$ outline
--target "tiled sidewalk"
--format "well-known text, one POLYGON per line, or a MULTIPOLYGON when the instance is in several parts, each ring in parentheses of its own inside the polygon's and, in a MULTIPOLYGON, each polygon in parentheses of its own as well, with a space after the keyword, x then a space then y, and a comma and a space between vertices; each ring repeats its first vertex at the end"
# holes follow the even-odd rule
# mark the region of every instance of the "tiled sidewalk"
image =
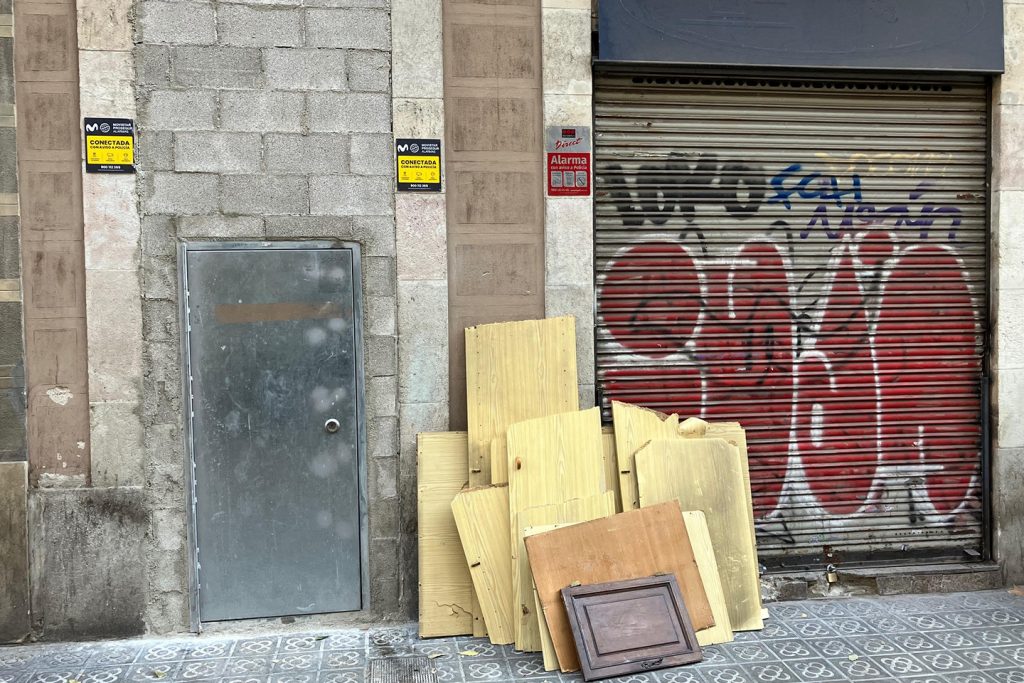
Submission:
MULTIPOLYGON (((705 661, 696 665, 612 680, 631 683, 736 683, 808 681, 912 681, 920 683, 1024 683, 1024 599, 1001 591, 940 595, 834 599, 773 604, 765 630, 739 634, 735 643, 704 648, 705 661)), ((99 643, 0 647, 0 683, 113 683, 121 681, 209 681, 245 683, 370 683, 366 671, 370 659, 431 654, 438 681, 521 681, 548 682, 581 680, 579 676, 543 673, 539 655, 522 654, 475 638, 416 639, 414 624, 403 627, 362 630, 327 630, 322 632, 164 639, 144 639, 99 643), (478 653, 475 657, 458 654, 468 649, 478 653)))

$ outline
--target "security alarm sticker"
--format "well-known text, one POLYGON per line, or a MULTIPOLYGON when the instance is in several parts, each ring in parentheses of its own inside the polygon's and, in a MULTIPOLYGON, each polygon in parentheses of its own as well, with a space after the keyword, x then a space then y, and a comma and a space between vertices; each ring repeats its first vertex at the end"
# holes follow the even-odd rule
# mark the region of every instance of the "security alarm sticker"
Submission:
POLYGON ((91 173, 135 173, 134 158, 135 151, 134 122, 130 119, 97 118, 85 118, 86 172, 91 173))
POLYGON ((582 126, 549 126, 546 131, 547 181, 547 196, 589 196, 591 192, 591 156, 590 127, 582 126))
POLYGON ((439 139, 396 139, 397 190, 405 192, 441 192, 441 144, 439 139))

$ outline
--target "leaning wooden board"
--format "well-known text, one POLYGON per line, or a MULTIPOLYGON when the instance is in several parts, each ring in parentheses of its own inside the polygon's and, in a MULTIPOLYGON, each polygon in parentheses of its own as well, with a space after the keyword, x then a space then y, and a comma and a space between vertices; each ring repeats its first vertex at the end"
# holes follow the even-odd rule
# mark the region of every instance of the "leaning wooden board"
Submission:
POLYGON ((588 584, 647 577, 662 573, 676 574, 694 629, 702 629, 714 624, 712 613, 692 550, 678 501, 671 501, 664 504, 631 511, 530 537, 525 540, 534 579, 561 669, 565 672, 578 670, 579 663, 560 592, 564 588, 576 582, 588 584))
POLYGON ((423 433, 418 435, 418 477, 417 481, 418 503, 419 632, 421 637, 462 635, 473 633, 472 605, 473 586, 451 507, 452 500, 466 484, 467 436, 465 432, 423 433))
POLYGON ((454 497, 451 506, 478 601, 491 642, 495 644, 509 644, 514 640, 511 555, 507 538, 509 507, 507 485, 466 489, 454 497))
MULTIPOLYGON (((524 525, 520 523, 519 514, 528 508, 559 503, 579 498, 586 498, 603 492, 604 472, 600 409, 595 407, 589 410, 559 414, 525 421, 509 426, 507 434, 507 447, 509 463, 510 534, 513 562, 518 563, 524 525)), ((530 612, 525 619, 516 619, 516 647, 522 649, 529 648, 534 651, 540 649, 539 630, 531 627, 524 637, 523 626, 532 624, 530 612)), ((526 605, 525 600, 530 596, 521 594, 522 583, 513 583, 514 605, 526 605)))
POLYGON ((569 316, 555 318, 480 325, 466 329, 467 397, 467 415, 470 485, 475 486, 506 482, 505 462, 498 462, 493 473, 490 453, 492 438, 503 438, 509 426, 520 421, 575 410, 579 407, 576 355, 575 319, 569 316))
POLYGON ((616 453, 618 465, 622 511, 640 508, 634 459, 634 454, 649 441, 656 438, 671 438, 679 436, 679 416, 674 414, 668 415, 649 409, 613 400, 612 408, 616 453))
POLYGON ((763 629, 757 557, 750 544, 750 527, 754 523, 748 499, 744 494, 743 460, 735 447, 721 439, 661 439, 652 441, 635 455, 641 505, 658 507, 666 501, 676 501, 686 510, 704 511, 734 631, 763 629))
POLYGON ((542 651, 542 638, 539 615, 533 606, 533 582, 524 541, 529 528, 584 522, 615 514, 614 492, 607 491, 601 495, 575 499, 555 504, 528 508, 518 512, 519 542, 513 569, 513 582, 519 588, 513 593, 521 601, 514 606, 515 616, 521 622, 516 633, 516 649, 528 652, 542 651))
POLYGON ((700 646, 730 642, 735 639, 721 582, 714 550, 704 513, 698 510, 683 512, 684 521, 704 588, 709 601, 715 624, 696 633, 700 646))

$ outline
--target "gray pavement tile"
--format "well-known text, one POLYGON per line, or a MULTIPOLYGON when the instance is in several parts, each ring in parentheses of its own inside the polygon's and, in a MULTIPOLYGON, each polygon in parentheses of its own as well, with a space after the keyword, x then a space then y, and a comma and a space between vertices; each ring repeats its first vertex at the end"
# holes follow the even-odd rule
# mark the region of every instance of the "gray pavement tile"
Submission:
POLYGON ((999 683, 1024 683, 1024 668, 1016 667, 1005 669, 991 670, 987 673, 994 678, 999 683))

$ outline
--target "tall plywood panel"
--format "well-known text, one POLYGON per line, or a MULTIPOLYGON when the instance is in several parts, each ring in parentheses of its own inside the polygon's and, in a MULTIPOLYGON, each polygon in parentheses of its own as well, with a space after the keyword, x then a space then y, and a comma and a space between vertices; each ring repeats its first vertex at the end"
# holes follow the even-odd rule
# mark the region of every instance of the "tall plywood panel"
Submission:
POLYGON ((14 4, 16 114, 21 234, 22 277, 26 348, 27 430, 30 481, 49 476, 69 477, 87 484, 90 470, 84 255, 76 4, 73 0, 20 0, 14 4))
MULTIPOLYGON (((541 519, 531 519, 525 525, 519 515, 530 508, 555 504, 579 498, 591 498, 595 492, 602 492, 604 476, 603 450, 599 407, 584 411, 559 414, 518 423, 509 427, 507 438, 513 562, 521 568, 528 566, 525 561, 520 564, 520 549, 522 545, 522 528, 548 522, 541 519)), ((516 644, 519 649, 540 650, 540 635, 528 603, 529 594, 522 592, 525 581, 514 585, 515 604, 526 614, 516 622, 516 644)))
MULTIPOLYGON (((571 316, 547 319, 484 325, 465 329, 468 413, 469 461, 469 481, 474 486, 508 482, 506 464, 502 459, 492 463, 491 448, 503 453, 501 443, 510 425, 522 421, 574 410, 578 407, 575 344, 575 322, 571 316)), ((587 495, 602 491, 598 488, 588 491, 587 495)))
POLYGON ((619 471, 620 494, 623 510, 635 509, 640 507, 634 459, 634 454, 649 441, 656 438, 671 438, 679 436, 679 415, 666 415, 653 410, 621 402, 613 401, 612 408, 616 454, 619 471))
POLYGON ((466 373, 463 330, 477 324, 543 317, 545 271, 543 221, 541 13, 539 0, 490 0, 486 3, 443 0, 444 91, 447 201, 451 425, 461 427, 466 421, 466 373))
POLYGON ((673 440, 654 440, 638 452, 635 457, 641 504, 645 507, 677 500, 684 510, 701 510, 705 515, 728 608, 731 625, 735 631, 762 629, 761 605, 757 555, 750 543, 750 528, 753 524, 752 511, 743 493, 745 464, 736 447, 721 439, 677 439, 673 440))
POLYGON ((445 636, 469 634, 473 629, 472 603, 473 587, 451 506, 453 500, 466 484, 466 461, 467 445, 465 432, 447 433, 422 433, 418 435, 418 470, 417 474, 419 563, 419 633, 421 637, 445 636))

